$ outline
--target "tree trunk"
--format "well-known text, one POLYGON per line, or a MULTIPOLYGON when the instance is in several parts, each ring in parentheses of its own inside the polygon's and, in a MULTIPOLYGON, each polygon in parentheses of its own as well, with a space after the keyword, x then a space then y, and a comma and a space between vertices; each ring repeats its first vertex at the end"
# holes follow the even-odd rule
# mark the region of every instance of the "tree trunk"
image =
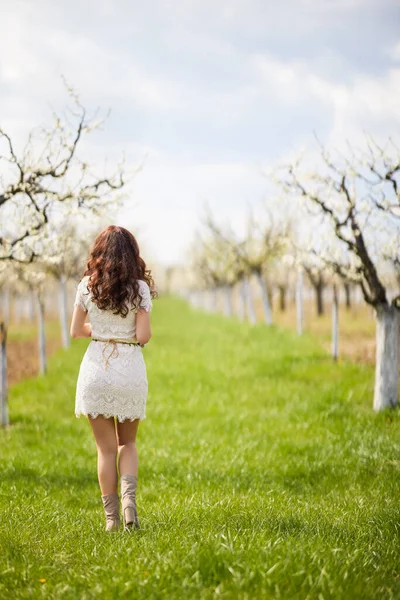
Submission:
POLYGON ((5 323, 1 321, 0 326, 0 388, 1 410, 1 423, 2 427, 9 425, 8 402, 8 391, 7 368, 7 356, 6 351, 7 333, 7 329, 5 323))
POLYGON ((345 303, 346 309, 351 309, 351 303, 352 305, 351 298, 351 287, 349 282, 344 282, 345 299, 345 303))
POLYGON ((253 291, 251 285, 250 279, 246 275, 245 280, 245 285, 247 301, 248 313, 249 321, 252 325, 256 323, 256 315, 254 301, 253 291))
POLYGON ((211 296, 212 298, 212 304, 211 308, 212 312, 213 312, 217 313, 219 309, 218 298, 218 289, 217 287, 213 287, 211 296))
POLYGON ((224 288, 225 295, 225 299, 224 312, 226 316, 231 317, 233 313, 233 305, 232 290, 232 286, 227 284, 224 288))
POLYGON ((60 311, 59 315, 62 335, 62 341, 64 349, 70 347, 70 339, 68 323, 68 318, 67 295, 67 280, 65 275, 61 275, 59 280, 60 286, 60 306, 59 304, 60 311))
POLYGON ((26 294, 23 299, 23 320, 29 322, 29 296, 30 295, 26 294))
POLYGON ((200 309, 202 308, 202 292, 196 290, 192 292, 191 299, 192 304, 195 308, 200 309))
POLYGON ((204 292, 201 290, 195 292, 195 305, 198 309, 203 310, 204 310, 204 292))
POLYGON ((317 315, 321 317, 324 313, 324 305, 323 298, 324 284, 320 283, 318 283, 315 287, 317 306, 317 315))
POLYGON ((339 353, 339 309, 338 292, 336 284, 334 284, 333 287, 332 315, 332 356, 335 361, 339 360, 338 359, 339 353))
POLYGON ((193 292, 193 298, 194 306, 199 309, 203 308, 202 307, 202 292, 199 290, 197 290, 193 292))
POLYGON ((243 277, 239 282, 239 288, 238 309, 238 316, 241 321, 245 321, 246 311, 246 285, 245 280, 243 277))
POLYGON ((398 363, 399 341, 399 312, 396 308, 386 305, 379 305, 376 311, 376 364, 375 379, 374 402, 374 410, 379 411, 386 408, 392 408, 396 406, 398 401, 398 386, 399 370, 398 363))
POLYGON ((362 304, 364 305, 364 300, 362 294, 361 287, 357 285, 354 290, 354 300, 355 304, 359 305, 362 304))
POLYGON ((256 273, 260 288, 261 292, 262 301, 264 310, 264 315, 265 321, 268 325, 272 325, 273 320, 272 319, 272 315, 271 306, 268 293, 266 282, 264 278, 261 273, 256 273))
POLYGON ((297 331, 298 335, 302 335, 303 331, 304 310, 303 307, 303 271, 299 270, 297 279, 296 292, 296 313, 297 331))
POLYGON ((202 293, 203 301, 203 305, 202 307, 205 312, 208 312, 209 310, 209 294, 207 289, 204 289, 202 293))
POLYGON ((210 289, 207 288, 205 291, 205 310, 208 312, 212 312, 213 310, 213 296, 210 290, 210 289))
POLYGON ((45 312, 44 301, 40 292, 37 295, 38 316, 39 334, 39 371, 41 374, 45 374, 47 370, 46 344, 45 329, 45 312))
POLYGON ((28 319, 29 317, 29 322, 34 323, 36 319, 35 308, 35 297, 34 292, 30 291, 29 294, 28 300, 29 304, 29 314, 28 319))
POLYGON ((206 309, 206 298, 205 291, 200 289, 199 294, 198 300, 199 304, 198 305, 201 310, 205 311, 206 309))
POLYGON ((15 324, 20 324, 22 315, 21 296, 17 295, 14 295, 13 301, 14 315, 14 320, 15 324))
POLYGON ((7 287, 4 291, 3 300, 3 315, 4 321, 6 325, 9 323, 10 319, 10 314, 11 306, 10 295, 11 297, 10 291, 7 287))
POLYGON ((286 293, 287 289, 286 286, 281 286, 283 285, 279 286, 279 303, 280 311, 283 312, 286 310, 286 293))

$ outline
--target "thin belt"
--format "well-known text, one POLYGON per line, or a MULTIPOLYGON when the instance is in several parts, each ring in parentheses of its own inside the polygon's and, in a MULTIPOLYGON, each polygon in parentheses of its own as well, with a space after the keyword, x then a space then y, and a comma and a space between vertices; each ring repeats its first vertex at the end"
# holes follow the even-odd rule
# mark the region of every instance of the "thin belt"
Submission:
POLYGON ((117 358, 119 355, 117 344, 123 344, 127 345, 143 347, 143 345, 138 342, 131 342, 121 339, 110 339, 104 340, 96 338, 92 338, 92 341, 105 343, 102 351, 102 355, 104 367, 104 371, 107 369, 108 363, 111 358, 117 358), (111 351, 107 357, 106 357, 105 353, 108 346, 112 346, 111 351))

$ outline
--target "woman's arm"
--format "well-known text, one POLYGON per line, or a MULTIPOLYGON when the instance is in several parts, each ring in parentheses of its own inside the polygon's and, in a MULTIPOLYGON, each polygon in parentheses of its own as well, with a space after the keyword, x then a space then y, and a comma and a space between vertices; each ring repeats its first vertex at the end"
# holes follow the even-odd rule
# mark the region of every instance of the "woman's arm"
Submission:
POLYGON ((150 340, 152 335, 151 331, 150 322, 150 315, 149 311, 143 308, 139 308, 136 315, 136 337, 137 341, 141 344, 146 344, 150 340))
POLYGON ((91 327, 90 323, 85 323, 87 312, 80 305, 76 305, 73 312, 70 330, 70 334, 72 338, 86 338, 91 337, 91 327))

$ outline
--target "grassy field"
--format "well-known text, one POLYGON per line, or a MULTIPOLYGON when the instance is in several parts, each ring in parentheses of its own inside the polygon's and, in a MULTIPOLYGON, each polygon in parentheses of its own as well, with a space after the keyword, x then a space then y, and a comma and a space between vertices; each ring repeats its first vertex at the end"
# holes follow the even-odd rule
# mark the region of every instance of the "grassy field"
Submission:
POLYGON ((154 304, 154 338, 145 350, 150 386, 146 421, 139 427, 140 479, 138 499, 142 528, 139 532, 106 534, 96 474, 95 446, 86 420, 74 418, 74 390, 78 367, 87 343, 78 340, 68 352, 59 351, 52 357, 48 376, 18 383, 11 389, 10 408, 12 426, 0 434, 0 598, 112 599, 116 598, 183 599, 239 598, 244 599, 400 599, 400 514, 399 483, 400 461, 400 412, 375 415, 372 411, 373 373, 371 367, 342 362, 336 366, 311 337, 298 338, 294 332, 249 325, 193 311, 179 300, 161 299, 154 304))

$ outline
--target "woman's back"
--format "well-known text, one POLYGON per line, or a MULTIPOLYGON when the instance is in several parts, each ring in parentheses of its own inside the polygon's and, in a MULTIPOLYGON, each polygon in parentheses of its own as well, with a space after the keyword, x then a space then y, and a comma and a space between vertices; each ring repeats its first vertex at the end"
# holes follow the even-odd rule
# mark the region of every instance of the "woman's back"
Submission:
POLYGON ((152 306, 150 291, 149 287, 146 282, 142 280, 138 280, 139 288, 139 293, 141 298, 137 308, 133 306, 125 318, 120 314, 116 314, 111 310, 107 310, 99 309, 96 304, 92 301, 92 295, 88 288, 89 276, 85 276, 81 281, 78 287, 75 305, 81 306, 88 314, 92 330, 92 337, 105 340, 110 339, 114 339, 129 340, 136 339, 136 314, 139 307, 149 311, 152 306))

